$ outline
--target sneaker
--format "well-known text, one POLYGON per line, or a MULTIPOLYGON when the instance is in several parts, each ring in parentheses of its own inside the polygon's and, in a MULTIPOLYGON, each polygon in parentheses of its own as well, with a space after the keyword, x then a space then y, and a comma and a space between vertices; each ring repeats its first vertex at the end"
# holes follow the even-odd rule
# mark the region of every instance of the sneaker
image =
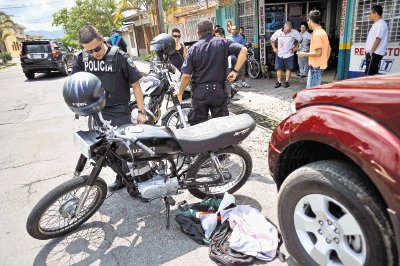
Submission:
POLYGON ((276 88, 282 87, 281 86, 281 82, 279 81, 277 81, 275 87, 276 88))
POLYGON ((238 83, 240 82, 236 82, 232 84, 233 86, 238 87, 242 87, 242 84, 238 83))
POLYGON ((296 76, 300 76, 300 77, 304 75, 301 74, 299 73, 298 72, 296 76))
POLYGON ((243 88, 250 88, 251 86, 245 82, 243 82, 242 85, 243 88))
POLYGON ((288 81, 285 81, 284 86, 284 88, 288 88, 290 85, 288 81))

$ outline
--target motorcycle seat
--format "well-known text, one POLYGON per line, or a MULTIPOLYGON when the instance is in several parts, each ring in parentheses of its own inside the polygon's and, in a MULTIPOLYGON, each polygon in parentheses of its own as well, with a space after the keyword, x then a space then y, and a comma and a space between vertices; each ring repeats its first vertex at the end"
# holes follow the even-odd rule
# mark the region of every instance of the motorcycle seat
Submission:
POLYGON ((242 114, 238 115, 235 115, 211 119, 207 121, 187 128, 179 129, 172 129, 176 140, 179 144, 184 152, 191 155, 215 150, 227 147, 231 145, 237 144, 246 138, 254 129, 256 125, 254 120, 247 114, 242 114))

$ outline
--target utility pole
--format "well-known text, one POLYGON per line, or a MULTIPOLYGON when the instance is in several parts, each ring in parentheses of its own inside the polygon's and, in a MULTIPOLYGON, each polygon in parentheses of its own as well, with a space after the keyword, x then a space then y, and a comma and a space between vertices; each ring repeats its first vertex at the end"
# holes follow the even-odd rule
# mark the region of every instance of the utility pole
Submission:
POLYGON ((162 0, 155 0, 155 4, 157 17, 159 33, 164 33, 165 31, 164 14, 162 2, 162 0))

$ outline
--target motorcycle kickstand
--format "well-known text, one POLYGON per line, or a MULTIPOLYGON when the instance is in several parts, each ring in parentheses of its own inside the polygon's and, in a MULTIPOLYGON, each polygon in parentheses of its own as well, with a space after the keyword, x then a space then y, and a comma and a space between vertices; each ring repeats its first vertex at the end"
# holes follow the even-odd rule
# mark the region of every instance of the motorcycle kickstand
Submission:
POLYGON ((164 199, 166 210, 166 229, 169 229, 170 215, 170 206, 174 206, 176 202, 175 201, 172 197, 168 196, 166 197, 164 197, 164 199))

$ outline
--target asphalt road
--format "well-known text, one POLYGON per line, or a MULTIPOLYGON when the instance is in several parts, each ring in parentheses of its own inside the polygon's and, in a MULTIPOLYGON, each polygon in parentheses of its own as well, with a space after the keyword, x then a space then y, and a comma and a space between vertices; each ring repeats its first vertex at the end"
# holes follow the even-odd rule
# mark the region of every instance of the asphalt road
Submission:
MULTIPOLYGON (((28 235, 25 228, 26 219, 35 204, 54 187, 71 178, 80 152, 74 145, 72 136, 75 131, 87 128, 86 119, 75 120, 73 114, 63 102, 62 89, 65 79, 57 73, 37 74, 35 80, 27 81, 19 65, 0 71, 0 178, 1 182, 0 191, 0 249, 1 265, 162 265, 215 265, 208 257, 208 247, 200 246, 184 235, 176 228, 175 221, 171 219, 172 225, 170 230, 165 230, 165 214, 163 201, 155 201, 150 204, 141 203, 131 198, 126 191, 122 190, 110 196, 96 214, 83 225, 70 235, 47 241, 35 240, 28 235)), ((277 223, 276 213, 277 191, 268 170, 267 147, 271 132, 258 127, 242 144, 253 157, 253 172, 248 182, 235 195, 238 204, 247 204, 253 206, 277 223)), ((191 203, 198 201, 187 192, 175 197, 177 201, 186 200, 191 203)), ((108 169, 104 169, 101 175, 108 183, 112 182, 115 175, 108 169)), ((267 265, 286 265, 277 260, 267 265)), ((177 213, 176 205, 171 212, 172 217, 177 213)))

